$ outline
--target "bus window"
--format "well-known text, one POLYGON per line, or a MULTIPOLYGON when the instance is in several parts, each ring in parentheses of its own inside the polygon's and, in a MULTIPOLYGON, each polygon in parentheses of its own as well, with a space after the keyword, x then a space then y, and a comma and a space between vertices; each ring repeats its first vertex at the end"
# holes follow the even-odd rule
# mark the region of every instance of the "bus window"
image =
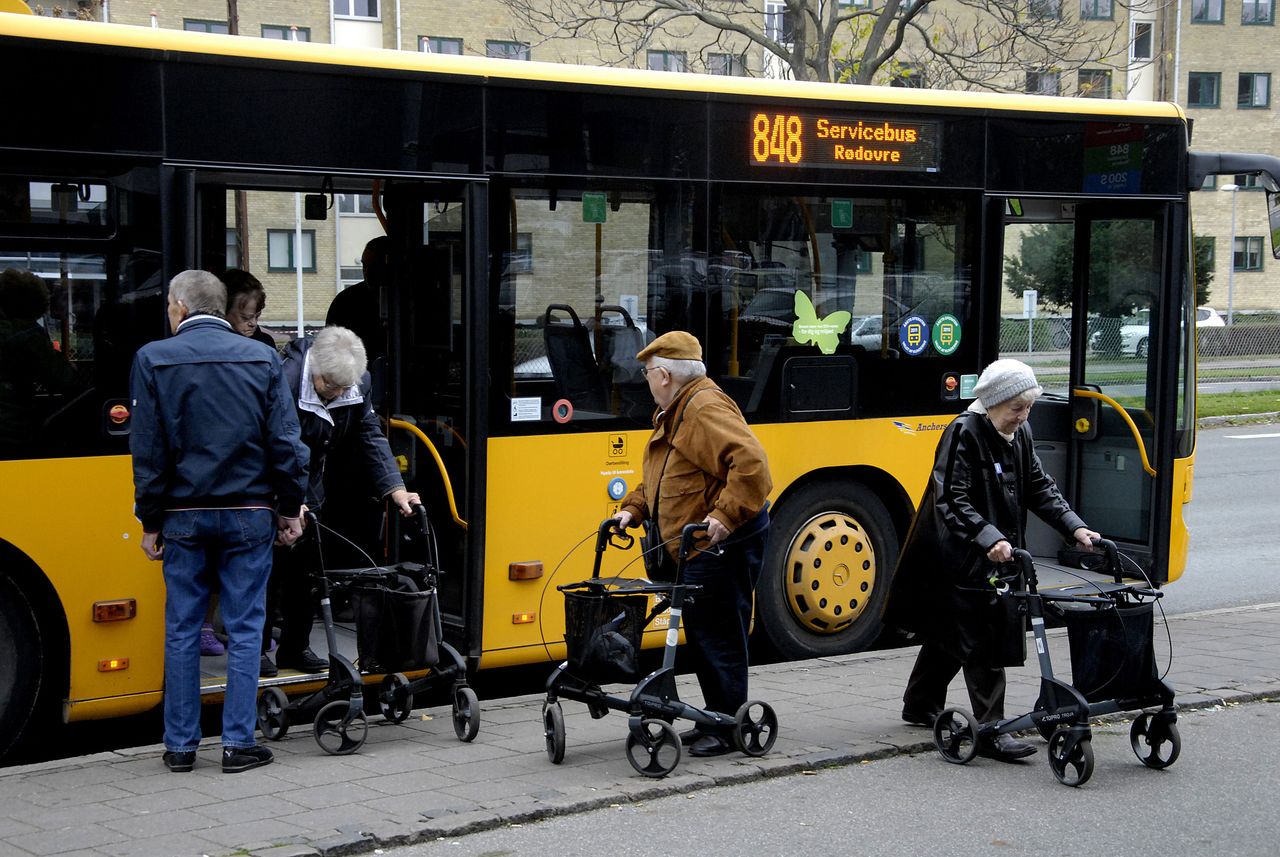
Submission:
MULTIPOLYGON (((971 249, 975 238, 965 226, 972 222, 962 201, 775 195, 736 189, 724 191, 718 211, 721 222, 710 231, 722 241, 718 255, 727 263, 712 266, 709 287, 720 292, 723 323, 708 325, 708 368, 753 419, 775 418, 780 412, 778 376, 785 358, 794 355, 851 355, 871 372, 870 363, 905 356, 898 331, 903 320, 917 315, 930 325, 949 314, 953 331, 969 328, 971 249)), ((905 353, 908 357, 952 356, 964 339, 942 340, 905 353)), ((828 416, 849 416, 846 409, 833 405, 828 416)))
POLYGON ((500 248, 499 348, 508 350, 512 422, 568 423, 568 409, 553 415, 552 405, 567 402, 575 422, 622 418, 635 425, 647 424, 654 406, 635 354, 659 332, 670 329, 701 330, 707 275, 707 258, 691 249, 691 192, 676 184, 659 189, 633 188, 603 191, 536 188, 512 190, 506 248, 500 248))

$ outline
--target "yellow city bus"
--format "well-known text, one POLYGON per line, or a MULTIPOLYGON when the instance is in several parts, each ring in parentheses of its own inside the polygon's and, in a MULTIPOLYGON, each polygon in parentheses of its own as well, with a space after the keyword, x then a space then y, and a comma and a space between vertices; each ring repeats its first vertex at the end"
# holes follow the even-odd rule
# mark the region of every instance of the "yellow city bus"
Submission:
MULTIPOLYGON (((1048 392, 1033 417, 1040 455, 1081 514, 1164 583, 1185 567, 1194 442, 1194 328, 1188 194, 1210 173, 1253 173, 1274 190, 1276 158, 1190 154, 1186 117, 1172 104, 842 86, 581 67, 300 44, 0 14, 0 77, 7 82, 0 148, 0 267, 36 273, 48 294, 0 297, 0 751, 38 724, 112 717, 154 708, 161 698, 164 595, 159 567, 143 559, 130 497, 128 368, 139 345, 166 335, 164 284, 183 268, 250 267, 268 284, 270 312, 316 327, 365 238, 386 231, 390 276, 376 293, 386 341, 370 343, 382 409, 411 487, 423 493, 441 545, 445 632, 477 669, 563 658, 563 611, 556 587, 590 573, 590 537, 639 478, 653 408, 633 355, 656 334, 682 328, 700 337, 710 375, 736 400, 768 450, 774 483, 769 557, 757 593, 756 631, 789 659, 855 651, 875 641, 896 559, 943 426, 966 405, 979 369, 1003 353, 1035 362, 1048 392), (1058 346, 1041 346, 1002 311, 1015 278, 1064 289, 1058 346), (1121 316, 1146 311, 1148 347, 1133 355, 1105 346, 1121 316)), ((607 573, 642 574, 635 550, 608 554, 607 573)), ((1056 559, 1050 533, 1030 532, 1034 553, 1056 559)), ((393 528, 376 560, 394 560, 404 548, 393 528)), ((224 680, 212 666, 204 690, 216 701, 224 680)))

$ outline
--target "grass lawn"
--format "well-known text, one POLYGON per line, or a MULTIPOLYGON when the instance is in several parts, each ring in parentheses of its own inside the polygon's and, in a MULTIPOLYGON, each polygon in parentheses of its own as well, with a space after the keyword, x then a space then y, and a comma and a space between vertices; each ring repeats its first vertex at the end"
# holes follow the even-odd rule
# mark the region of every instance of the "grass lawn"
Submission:
POLYGON ((1280 411, 1280 390, 1219 393, 1202 394, 1197 396, 1197 417, 1226 416, 1275 412, 1280 411))

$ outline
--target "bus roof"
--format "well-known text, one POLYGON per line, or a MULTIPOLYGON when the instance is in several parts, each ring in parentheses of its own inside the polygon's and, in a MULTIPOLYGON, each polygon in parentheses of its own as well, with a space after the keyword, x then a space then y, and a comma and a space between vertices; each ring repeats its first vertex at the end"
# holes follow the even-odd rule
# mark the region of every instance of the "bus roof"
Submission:
POLYGON ((227 57, 464 76, 477 78, 712 94, 755 96, 939 108, 960 108, 1018 112, 1078 114, 1186 120, 1181 108, 1174 103, 960 91, 771 80, 758 78, 668 72, 437 54, 192 32, 127 25, 0 13, 0 37, 15 37, 104 46, 227 57))

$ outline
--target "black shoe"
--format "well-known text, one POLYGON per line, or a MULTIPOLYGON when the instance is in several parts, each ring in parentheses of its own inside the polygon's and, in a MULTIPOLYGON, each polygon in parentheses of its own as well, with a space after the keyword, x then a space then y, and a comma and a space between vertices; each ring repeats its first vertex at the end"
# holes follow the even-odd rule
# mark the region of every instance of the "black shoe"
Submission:
POLYGON ((939 711, 925 712, 919 712, 907 709, 903 709, 901 716, 902 720, 911 725, 929 728, 933 727, 937 718, 941 712, 939 711))
POLYGON ((371 675, 387 674, 389 672, 379 661, 372 657, 367 657, 359 659, 359 668, 361 673, 371 675))
POLYGON ((260 664, 260 677, 265 678, 272 678, 278 676, 278 668, 266 654, 262 654, 260 664))
POLYGON ((163 762, 167 769, 172 772, 189 772, 193 769, 196 756, 195 751, 183 751, 179 752, 166 750, 162 755, 163 762))
POLYGON ((696 726, 691 729, 679 733, 680 742, 684 746, 690 746, 697 742, 702 737, 708 733, 704 732, 700 726, 696 726))
POLYGON ((1008 734, 1000 734, 993 739, 980 741, 977 752, 981 756, 1001 761, 1010 762, 1030 756, 1038 752, 1034 746, 1017 740, 1008 734))
POLYGON ((278 667, 284 669, 293 669, 299 672, 310 674, 319 673, 328 670, 328 661, 317 656, 309 647, 298 653, 288 653, 281 651, 277 653, 276 662, 278 667))
POLYGON ((725 755, 733 750, 729 742, 715 734, 704 734, 693 742, 689 749, 689 754, 694 757, 711 757, 725 755))
POLYGON ((273 754, 268 748, 258 746, 247 748, 224 748, 222 756, 222 773, 238 773, 269 764, 273 761, 273 754))

